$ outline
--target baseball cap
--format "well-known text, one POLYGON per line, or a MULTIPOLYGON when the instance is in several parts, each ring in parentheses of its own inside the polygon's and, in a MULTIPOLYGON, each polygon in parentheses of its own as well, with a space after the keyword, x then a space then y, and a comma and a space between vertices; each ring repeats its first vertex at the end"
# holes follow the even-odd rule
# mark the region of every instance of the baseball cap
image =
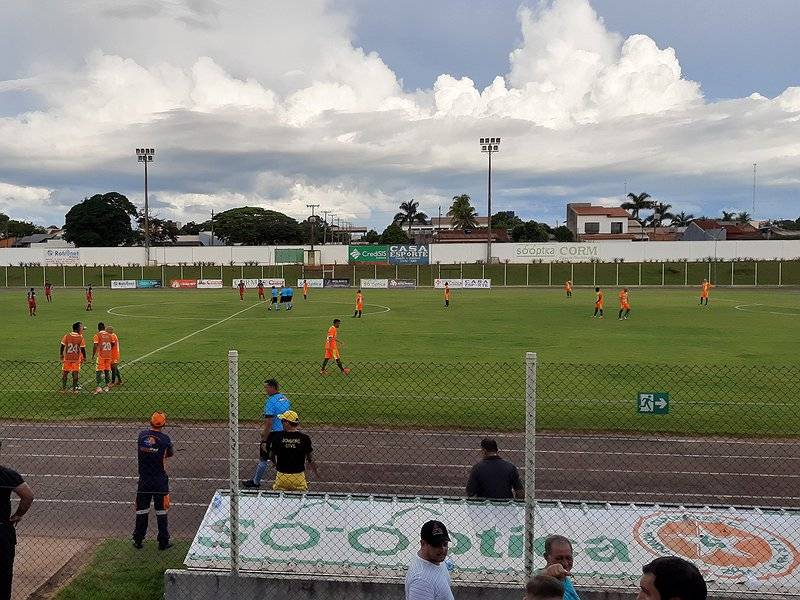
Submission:
POLYGON ((166 414, 160 411, 156 411, 151 415, 150 422, 151 426, 158 428, 164 427, 166 424, 166 414))
POLYGON ((298 415, 295 411, 289 410, 285 412, 278 415, 279 420, 284 420, 293 423, 299 423, 300 420, 298 415))
POLYGON ((444 542, 449 542, 450 540, 446 526, 442 522, 435 520, 430 520, 423 524, 421 531, 421 539, 426 542, 432 545, 440 545, 444 542))

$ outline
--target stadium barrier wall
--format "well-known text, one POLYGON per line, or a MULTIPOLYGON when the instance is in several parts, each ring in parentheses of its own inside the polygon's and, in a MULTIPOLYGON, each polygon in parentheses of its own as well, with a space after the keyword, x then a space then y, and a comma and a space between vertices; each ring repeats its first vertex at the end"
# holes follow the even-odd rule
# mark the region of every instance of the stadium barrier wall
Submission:
MULTIPOLYGON (((697 365, 542 363, 530 352, 523 360, 506 363, 346 363, 352 373, 320 376, 318 363, 243 360, 232 350, 226 362, 121 362, 123 385, 92 396, 94 370, 84 367, 81 377, 85 389, 61 394, 58 362, 0 361, 0 409, 4 427, 3 464, 22 472, 39 499, 16 531, 21 538, 35 538, 38 543, 21 546, 16 563, 35 570, 56 542, 100 540, 105 551, 131 561, 127 545, 133 525, 131 501, 137 485, 135 439, 154 410, 166 410, 176 454, 168 463, 171 480, 170 529, 186 566, 199 571, 290 575, 301 582, 287 589, 286 600, 301 600, 317 580, 401 580, 416 549, 420 524, 433 517, 446 523, 453 539, 448 565, 455 586, 484 590, 522 585, 528 573, 543 566, 542 551, 546 535, 561 534, 572 540, 575 554, 574 580, 578 590, 634 590, 644 563, 659 555, 678 554, 699 564, 712 590, 729 595, 800 597, 800 499, 796 492, 800 469, 796 454, 800 417, 800 364, 697 365), (259 433, 264 407, 263 380, 275 376, 301 418, 301 430, 311 436, 320 475, 309 473, 307 495, 270 490, 276 470, 270 466, 260 489, 241 490, 259 460, 259 433), (480 461, 479 444, 484 437, 496 439, 501 455, 519 467, 526 499, 495 501, 465 497, 470 468, 480 461)), ((139 560, 155 560, 146 551, 139 560)))
POLYGON ((46 280, 58 287, 84 287, 90 284, 109 288, 112 281, 160 282, 167 288, 171 281, 223 281, 224 288, 233 286, 240 281, 267 281, 271 279, 302 282, 305 277, 314 283, 324 279, 349 279, 353 286, 362 280, 413 280, 416 287, 434 287, 436 280, 491 280, 491 287, 561 287, 568 278, 576 286, 697 286, 703 278, 722 286, 800 286, 800 260, 764 261, 741 260, 728 262, 688 261, 664 262, 550 262, 489 264, 473 263, 417 265, 347 264, 326 266, 324 271, 299 265, 260 265, 216 266, 200 265, 120 266, 0 266, 0 287, 41 287, 46 280))
MULTIPOLYGON (((719 260, 800 260, 800 240, 748 240, 744 241, 651 242, 607 241, 575 243, 497 243, 492 245, 493 259, 502 263, 558 262, 599 260, 604 262, 687 261, 707 260, 715 256, 719 260)), ((0 248, 0 265, 16 266, 21 264, 114 265, 145 265, 145 252, 143 247, 131 247, 56 249, 44 247, 26 248, 0 248)), ((310 250, 310 246, 231 246, 187 247, 155 246, 150 248, 152 265, 192 265, 202 263, 218 265, 275 265, 275 249, 299 249, 310 250)), ((473 263, 485 261, 485 244, 429 244, 429 262, 444 264, 473 263)), ((342 244, 315 246, 319 253, 319 259, 324 265, 349 264, 348 246, 342 244)))

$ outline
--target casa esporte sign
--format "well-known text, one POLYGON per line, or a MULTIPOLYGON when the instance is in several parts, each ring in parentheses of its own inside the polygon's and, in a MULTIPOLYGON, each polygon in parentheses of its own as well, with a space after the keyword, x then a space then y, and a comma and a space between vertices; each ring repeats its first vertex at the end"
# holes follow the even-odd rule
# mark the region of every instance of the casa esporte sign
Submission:
MULTIPOLYGON (((466 501, 440 501, 415 498, 383 499, 326 495, 287 496, 265 493, 240 497, 240 555, 242 568, 263 571, 292 569, 296 573, 386 574, 407 567, 418 548, 420 524, 432 518, 447 524, 452 540, 449 557, 453 560, 453 579, 467 581, 490 577, 497 580, 518 581, 524 574, 524 507, 522 503, 498 504, 466 501)), ((536 506, 534 551, 541 557, 545 536, 556 531, 574 541, 576 585, 584 585, 601 580, 613 580, 618 584, 635 585, 641 574, 641 566, 658 556, 678 554, 700 566, 712 588, 724 588, 755 580, 771 591, 800 592, 800 514, 774 511, 707 509, 694 511, 631 505, 617 506, 564 503, 536 506)), ((230 557, 229 544, 228 497, 223 495, 217 507, 210 505, 184 562, 190 568, 228 569, 230 557)))
POLYGON ((428 245, 393 245, 389 247, 388 259, 390 264, 407 265, 429 265, 430 254, 428 245))

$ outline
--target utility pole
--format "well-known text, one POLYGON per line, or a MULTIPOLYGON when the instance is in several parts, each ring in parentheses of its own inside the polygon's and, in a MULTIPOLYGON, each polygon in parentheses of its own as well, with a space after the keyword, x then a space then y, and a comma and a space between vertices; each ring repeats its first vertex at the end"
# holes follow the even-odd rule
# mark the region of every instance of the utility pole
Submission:
POLYGON ((211 246, 214 246, 214 211, 212 208, 211 213, 211 246))
POLYGON ((325 245, 327 240, 327 219, 328 213, 329 215, 331 211, 322 211, 324 215, 324 219, 323 238, 323 245, 325 245))
POLYGON ((136 148, 137 161, 144 164, 144 218, 145 238, 144 242, 145 248, 145 261, 146 265, 150 266, 150 239, 149 216, 148 181, 148 163, 154 162, 155 148, 136 148))
POLYGON ((488 182, 487 205, 487 257, 486 262, 491 264, 491 243, 492 239, 491 218, 491 172, 492 154, 499 151, 499 146, 501 138, 480 138, 481 151, 488 153, 488 182))
POLYGON ((752 206, 752 218, 755 219, 756 201, 756 181, 757 167, 757 163, 753 163, 753 183, 752 206))
POLYGON ((311 223, 311 251, 312 259, 313 261, 314 253, 315 228, 316 219, 315 216, 315 209, 319 207, 319 204, 307 204, 306 206, 311 209, 311 215, 310 219, 311 223))

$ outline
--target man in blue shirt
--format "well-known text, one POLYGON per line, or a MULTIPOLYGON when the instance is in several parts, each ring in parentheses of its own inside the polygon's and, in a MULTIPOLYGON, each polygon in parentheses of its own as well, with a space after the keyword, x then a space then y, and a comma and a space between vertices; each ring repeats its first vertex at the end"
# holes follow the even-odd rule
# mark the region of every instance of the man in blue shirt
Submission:
POLYGON ((274 284, 271 288, 271 300, 268 306, 268 310, 272 310, 273 305, 277 311, 279 309, 278 298, 278 290, 274 284))
POLYGON ((545 539, 544 557, 546 561, 546 566, 540 573, 554 577, 562 582, 564 587, 564 592, 563 596, 564 600, 580 600, 570 578, 573 565, 573 550, 572 545, 569 539, 560 535, 551 535, 545 539))
POLYGON ((291 403, 288 398, 278 391, 279 385, 276 379, 269 379, 264 382, 264 386, 267 396, 265 402, 263 414, 264 418, 260 439, 259 451, 260 459, 252 479, 241 482, 244 488, 259 488, 262 480, 270 464, 268 455, 269 439, 271 434, 283 430, 283 424, 277 416, 291 409, 291 403))
POLYGON ((168 476, 165 469, 166 459, 174 455, 171 439, 161 431, 166 424, 166 415, 162 412, 156 412, 150 418, 150 428, 139 432, 137 442, 138 471, 139 476, 136 500, 136 518, 133 536, 133 546, 141 550, 148 526, 148 519, 151 501, 154 504, 158 529, 157 537, 159 550, 165 550, 172 547, 168 530, 167 512, 170 504, 168 476))

